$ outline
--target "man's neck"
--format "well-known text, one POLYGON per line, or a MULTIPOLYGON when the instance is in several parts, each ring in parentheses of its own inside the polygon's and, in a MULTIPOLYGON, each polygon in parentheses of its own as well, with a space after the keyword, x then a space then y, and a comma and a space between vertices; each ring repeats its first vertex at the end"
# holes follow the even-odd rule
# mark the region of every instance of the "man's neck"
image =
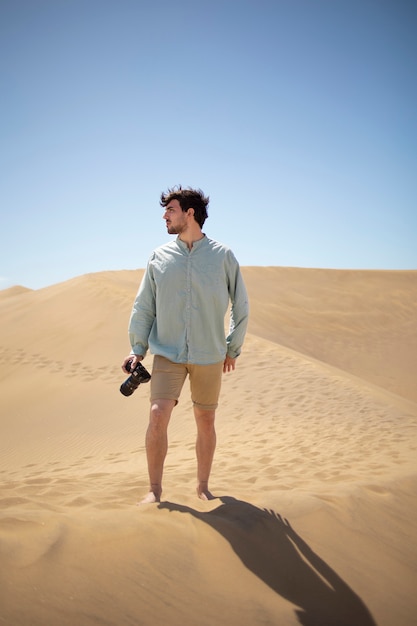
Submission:
POLYGON ((194 243, 200 240, 206 236, 202 232, 200 228, 196 229, 188 229, 184 232, 179 235, 180 240, 184 242, 187 246, 190 251, 192 248, 194 243))

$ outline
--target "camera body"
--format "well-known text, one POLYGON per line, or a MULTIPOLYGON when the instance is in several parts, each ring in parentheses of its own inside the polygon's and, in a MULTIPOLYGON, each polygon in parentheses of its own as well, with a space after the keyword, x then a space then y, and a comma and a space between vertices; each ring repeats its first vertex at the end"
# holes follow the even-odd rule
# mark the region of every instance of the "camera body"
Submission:
POLYGON ((125 396, 131 396, 141 383, 146 383, 151 379, 151 375, 141 363, 142 362, 138 362, 133 370, 131 368, 131 361, 128 361, 125 367, 130 372, 130 376, 124 381, 120 387, 120 392, 125 396))

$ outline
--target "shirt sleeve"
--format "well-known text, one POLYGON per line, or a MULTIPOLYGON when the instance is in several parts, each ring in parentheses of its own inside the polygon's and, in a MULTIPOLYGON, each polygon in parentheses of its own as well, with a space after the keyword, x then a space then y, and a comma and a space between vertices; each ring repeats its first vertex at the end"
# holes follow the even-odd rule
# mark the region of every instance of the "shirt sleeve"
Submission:
POLYGON ((231 302, 229 333, 226 338, 227 346, 227 355, 234 359, 240 355, 248 324, 249 310, 248 296, 238 262, 231 251, 229 250, 227 266, 229 295, 231 302))
POLYGON ((136 297, 133 306, 129 323, 129 337, 133 354, 145 356, 148 349, 148 342, 150 333, 156 317, 155 283, 153 277, 151 258, 148 264, 136 297))

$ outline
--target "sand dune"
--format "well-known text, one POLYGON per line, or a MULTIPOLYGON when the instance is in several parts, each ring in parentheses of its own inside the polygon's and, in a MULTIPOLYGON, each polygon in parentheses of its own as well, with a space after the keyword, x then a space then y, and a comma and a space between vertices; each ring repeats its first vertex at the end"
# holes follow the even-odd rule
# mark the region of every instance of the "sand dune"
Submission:
POLYGON ((217 425, 218 442, 211 488, 218 498, 206 504, 195 498, 194 425, 186 389, 172 419, 162 505, 137 507, 136 500, 148 489, 143 442, 149 408, 145 384, 129 399, 117 391, 124 378, 119 365, 128 348, 126 326, 142 271, 108 272, 84 276, 38 291, 14 288, 0 292, 1 331, 0 352, 0 622, 10 625, 191 625, 292 625, 409 626, 417 622, 416 560, 417 272, 352 272, 282 268, 243 268, 252 306, 250 331, 235 373, 225 376, 217 425))
POLYGON ((340 368, 405 397, 417 402, 417 334, 416 330, 417 308, 417 271, 351 271, 285 268, 262 268, 262 280, 257 280, 257 268, 244 268, 245 277, 251 288, 251 300, 252 310, 251 331, 255 334, 294 349, 340 368))

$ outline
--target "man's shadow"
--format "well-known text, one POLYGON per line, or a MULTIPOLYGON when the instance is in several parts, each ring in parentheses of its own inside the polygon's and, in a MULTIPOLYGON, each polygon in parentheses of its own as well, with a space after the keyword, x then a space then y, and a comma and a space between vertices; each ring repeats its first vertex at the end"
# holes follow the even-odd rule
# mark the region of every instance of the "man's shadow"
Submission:
POLYGON ((220 507, 208 512, 200 512, 189 507, 169 502, 161 502, 157 507, 173 512, 187 513, 208 524, 222 535, 229 543, 244 565, 278 594, 300 608, 296 612, 299 622, 304 626, 377 626, 371 614, 357 594, 316 554, 294 530, 288 521, 275 512, 262 509, 228 496, 222 496, 220 507))

